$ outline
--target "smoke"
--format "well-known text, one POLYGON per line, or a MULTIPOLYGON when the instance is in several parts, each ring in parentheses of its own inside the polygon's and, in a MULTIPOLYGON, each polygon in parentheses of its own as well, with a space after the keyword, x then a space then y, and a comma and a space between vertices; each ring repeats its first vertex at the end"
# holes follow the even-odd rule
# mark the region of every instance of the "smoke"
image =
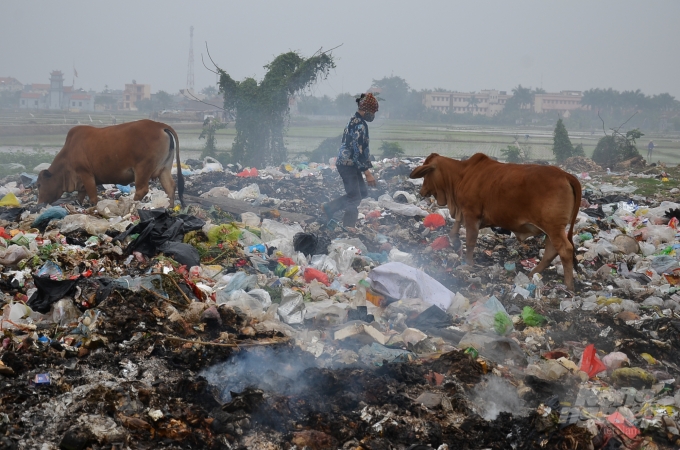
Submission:
POLYGON ((292 395, 300 392, 306 388, 306 384, 301 381, 299 375, 305 370, 312 367, 316 367, 315 359, 311 354, 287 347, 280 348, 261 347, 248 350, 244 350, 232 356, 229 360, 206 369, 200 373, 217 391, 218 401, 227 402, 231 400, 231 392, 239 393, 248 387, 261 389, 286 395, 292 395))
POLYGON ((500 412, 509 412, 516 416, 521 416, 521 410, 525 407, 524 403, 517 393, 516 388, 504 379, 496 376, 490 376, 478 384, 475 389, 477 396, 480 401, 478 405, 481 410, 481 416, 486 420, 495 420, 500 412))

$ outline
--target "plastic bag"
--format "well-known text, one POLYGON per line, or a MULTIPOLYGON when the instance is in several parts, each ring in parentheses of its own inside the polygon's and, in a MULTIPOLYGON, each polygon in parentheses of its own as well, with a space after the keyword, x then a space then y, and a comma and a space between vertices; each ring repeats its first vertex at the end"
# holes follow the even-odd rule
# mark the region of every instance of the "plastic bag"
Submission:
POLYGON ((301 252, 305 255, 312 256, 310 255, 324 254, 328 253, 329 240, 322 236, 318 236, 313 233, 296 233, 293 239, 293 244, 296 252, 301 252))
POLYGON ((275 239, 286 239, 292 243, 294 236, 298 233, 303 233, 304 231, 299 224, 288 225, 268 219, 263 219, 261 227, 261 233, 262 239, 266 244, 275 239))
POLYGON ((62 221, 60 230, 64 235, 80 229, 84 230, 91 235, 100 235, 105 233, 110 227, 110 223, 105 219, 99 219, 92 216, 81 214, 67 215, 62 221))
POLYGON ((630 362, 628 357, 625 353, 619 352, 613 352, 606 355, 602 358, 602 361, 610 372, 621 367, 627 367, 630 362))
POLYGON ((241 236, 242 230, 235 225, 230 223, 231 224, 222 224, 214 227, 209 230, 207 234, 210 243, 214 245, 224 242, 230 241, 234 241, 238 240, 241 236))
POLYGON ((263 316, 264 310, 262 302, 257 298, 248 294, 242 290, 237 290, 232 292, 219 291, 216 296, 216 302, 218 305, 223 304, 238 310, 252 317, 259 318, 263 316))
POLYGON ((22 260, 28 258, 32 256, 28 249, 23 246, 17 245, 11 245, 7 248, 0 247, 0 262, 3 266, 12 267, 14 266, 22 260))
POLYGON ((435 214, 430 214, 424 219, 423 224, 424 226, 432 229, 436 229, 444 226, 446 222, 443 216, 437 213, 433 213, 435 214))
POLYGON ((221 163, 215 159, 211 157, 205 157, 203 163, 203 172, 224 171, 223 167, 221 163))
POLYGON ((415 205, 396 203, 388 194, 384 194, 378 198, 379 206, 385 209, 388 209, 396 214, 413 217, 414 216, 427 216, 429 213, 426 211, 415 205))
POLYGON ((392 198, 396 201, 400 203, 405 204, 403 203, 415 204, 417 200, 416 196, 412 194, 405 191, 397 191, 393 194, 392 198))
POLYGON ((229 194, 230 197, 239 200, 256 199, 261 195, 259 187, 257 184, 254 183, 250 185, 243 188, 237 192, 233 192, 229 194))
POLYGON ((55 220, 60 220, 67 216, 68 212, 65 208, 61 207, 51 207, 47 209, 36 218, 31 225, 31 227, 35 227, 46 226, 50 221, 55 220))
POLYGON ((590 378, 592 378, 606 369, 605 365, 599 358, 596 353, 596 350, 594 344, 589 344, 585 349, 582 355, 580 365, 579 363, 580 370, 587 373, 590 378))
POLYGON ((529 306, 524 306, 521 316, 525 324, 529 326, 540 326, 548 320, 545 317, 537 313, 533 308, 529 306))
POLYGON ((392 248, 389 253, 389 262, 402 263, 408 265, 412 265, 416 264, 412 254, 400 251, 396 248, 392 248))
POLYGON ((499 311, 494 316, 494 329, 498 335, 503 336, 512 329, 512 322, 510 318, 505 312, 499 311))
POLYGON ((508 326, 506 320, 499 315, 497 319, 497 313, 501 313, 510 320, 504 307, 496 297, 493 296, 485 301, 480 300, 474 303, 467 317, 467 323, 473 327, 487 332, 492 330, 496 330, 496 322, 498 322, 498 329, 505 334, 509 332, 513 329, 511 320, 508 326))
POLYGON ((455 295, 439 282, 422 271, 398 262, 391 262, 374 268, 370 273, 371 288, 378 293, 397 299, 410 298, 416 297, 421 298, 431 305, 436 305, 446 311, 450 306, 455 295))
POLYGON ((430 244, 431 248, 435 251, 437 251, 450 247, 450 241, 448 236, 439 236, 430 244))
POLYGON ((53 322, 63 327, 78 321, 78 319, 81 315, 80 311, 77 308, 71 298, 64 298, 53 304, 52 307, 51 314, 53 322))
POLYGON ((353 261, 355 257, 359 254, 359 250, 354 247, 350 247, 345 249, 337 248, 330 252, 329 256, 336 262, 337 270, 341 273, 347 272, 351 267, 353 261))
POLYGON ((327 274, 313 268, 307 267, 304 272, 304 278, 307 283, 309 283, 313 280, 317 280, 322 283, 328 286, 330 285, 327 274))
POLYGON ((653 259, 651 265, 652 269, 659 274, 667 273, 671 273, 675 269, 677 269, 680 265, 677 260, 673 257, 665 255, 661 255, 663 256, 658 256, 653 259))
POLYGON ((246 226, 255 227, 259 227, 261 221, 259 217, 254 213, 250 212, 243 212, 245 213, 241 213, 241 222, 246 226))
POLYGON ((283 288, 282 293, 281 302, 277 310, 277 312, 282 321, 288 324, 299 324, 303 322, 305 314, 305 306, 302 294, 296 291, 294 291, 288 288, 283 288))
POLYGON ((658 245, 661 243, 670 243, 674 242, 675 234, 675 230, 667 226, 663 225, 649 225, 641 230, 643 240, 658 245))
POLYGON ((257 287, 257 275, 248 275, 244 272, 238 272, 233 275, 226 286, 224 290, 226 292, 230 292, 238 290, 242 290, 246 291, 257 287))
POLYGON ((338 273, 337 265, 334 259, 327 255, 316 255, 312 257, 310 264, 312 268, 319 270, 323 272, 338 273))
POLYGON ((1 200, 0 198, 0 207, 17 207, 21 206, 21 204, 17 197, 16 197, 14 193, 10 192, 9 193, 5 195, 1 200))

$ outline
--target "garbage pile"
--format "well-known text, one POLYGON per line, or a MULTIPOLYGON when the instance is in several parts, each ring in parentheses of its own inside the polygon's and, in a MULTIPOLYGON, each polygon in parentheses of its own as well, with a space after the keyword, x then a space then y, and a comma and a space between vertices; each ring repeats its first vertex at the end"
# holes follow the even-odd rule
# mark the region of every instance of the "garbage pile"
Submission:
MULTIPOLYGON (((216 160, 186 161, 187 195, 213 204, 171 209, 165 192, 154 188, 144 202, 133 202, 133 186, 104 186, 97 206, 83 207, 68 197, 57 206, 37 205, 32 173, 2 182, 0 206, 0 252, 2 301, 0 367, 0 448, 252 448, 343 449, 676 448, 680 443, 680 319, 680 246, 678 189, 665 189, 652 196, 635 195, 634 173, 616 177, 579 173, 585 191, 574 238, 578 258, 577 293, 566 290, 559 256, 542 275, 528 276, 543 252, 540 238, 521 242, 501 230, 481 229, 473 266, 467 266, 449 242, 450 214, 418 195, 419 181, 407 178, 422 158, 375 161, 379 183, 361 203, 357 232, 319 222, 321 203, 341 193, 342 184, 332 164, 287 164, 274 168, 223 167, 216 160), (292 223, 283 212, 297 213, 310 219, 292 223), (224 198, 240 208, 240 214, 223 209, 224 198)), ((673 183, 673 170, 664 174, 673 183)))

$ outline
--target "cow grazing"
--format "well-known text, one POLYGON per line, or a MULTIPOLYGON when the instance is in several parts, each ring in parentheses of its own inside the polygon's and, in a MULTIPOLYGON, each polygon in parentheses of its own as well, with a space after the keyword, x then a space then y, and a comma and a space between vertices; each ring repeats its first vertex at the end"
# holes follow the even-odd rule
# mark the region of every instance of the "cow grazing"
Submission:
POLYGON ((530 274, 539 273, 559 254, 564 267, 565 283, 569 289, 574 290, 574 249, 572 241, 573 229, 581 200, 581 185, 575 177, 554 166, 504 164, 493 160, 484 154, 478 153, 463 162, 433 153, 418 167, 412 171, 409 178, 425 178, 420 193, 423 197, 434 196, 439 206, 447 206, 455 222, 450 234, 455 248, 460 245, 458 233, 462 223, 466 229, 466 264, 473 264, 473 253, 480 228, 492 226, 500 227, 514 232, 519 240, 545 233, 548 237, 543 258, 530 274))
MULTIPOLYGON (((37 182, 39 203, 51 203, 59 199, 64 192, 78 191, 79 202, 83 203, 86 193, 93 205, 97 203, 97 184, 118 184, 127 185, 134 182, 136 190, 134 200, 142 200, 149 191, 149 181, 158 177, 173 206, 175 197, 175 183, 171 174, 174 156, 180 168, 179 143, 177 134, 173 128, 166 124, 146 119, 102 128, 87 126, 76 126, 68 132, 64 146, 55 157, 49 168, 39 173, 37 182)), ((183 204, 184 180, 181 169, 177 171, 179 200, 183 204)))

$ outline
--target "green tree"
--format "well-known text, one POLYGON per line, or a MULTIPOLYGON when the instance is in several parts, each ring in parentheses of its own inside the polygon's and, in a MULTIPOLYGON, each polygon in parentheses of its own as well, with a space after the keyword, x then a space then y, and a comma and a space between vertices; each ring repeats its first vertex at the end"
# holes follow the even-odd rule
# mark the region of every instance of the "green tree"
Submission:
POLYGON ((138 111, 143 112, 150 113, 154 110, 153 107, 153 103, 151 99, 143 99, 135 102, 135 107, 136 107, 138 111))
POLYGON ((155 94, 154 105, 154 110, 163 110, 170 109, 173 103, 172 96, 165 91, 160 90, 155 94))
POLYGON ((554 141, 553 148, 553 153, 558 163, 562 163, 567 159, 574 156, 574 147, 570 140, 566 129, 561 118, 557 122, 554 132, 553 141, 554 141))
POLYGON ((373 87, 379 91, 379 95, 382 100, 380 106, 380 110, 385 117, 398 118, 403 118, 405 114, 405 106, 408 101, 410 91, 410 87, 406 80, 397 76, 384 77, 379 80, 373 80, 373 87))
POLYGON ((203 127, 201 134, 199 135, 199 139, 207 139, 201 155, 202 159, 206 157, 215 157, 217 149, 215 143, 215 134, 217 130, 226 128, 227 124, 220 121, 219 119, 209 117, 204 120, 203 127))
POLYGON ((636 145, 636 140, 644 135, 638 129, 628 131, 624 136, 615 129, 612 135, 608 135, 600 139, 593 153, 593 160, 602 167, 609 168, 614 168, 619 163, 626 160, 640 155, 636 145))
POLYGON ((242 164, 261 167, 268 164, 278 165, 287 159, 287 153, 283 139, 286 120, 289 115, 289 98, 312 84, 321 76, 325 77, 335 65, 332 56, 324 52, 305 59, 294 51, 278 55, 272 62, 265 66, 267 73, 260 82, 251 77, 239 82, 232 79, 228 73, 218 67, 220 91, 224 93, 224 108, 235 113, 236 138, 232 150, 233 158, 242 164))
POLYGON ((533 94, 531 88, 526 88, 519 84, 516 88, 512 89, 513 96, 507 100, 504 110, 512 111, 519 110, 531 109, 533 102, 533 94))
POLYGON ((211 98, 217 95, 218 91, 216 87, 211 85, 202 89, 200 92, 207 97, 211 98))
POLYGON ((400 157, 404 154, 404 150, 401 145, 397 142, 393 142, 383 141, 380 147, 381 155, 386 158, 391 158, 400 157))
POLYGON ((523 156, 522 151, 519 147, 512 145, 508 145, 506 149, 501 149, 501 153, 505 159, 509 163, 523 163, 523 156))
POLYGON ((116 107, 117 101, 114 97, 107 95, 101 95, 95 97, 95 105, 100 105, 105 109, 113 109, 116 107))
POLYGON ((343 93, 337 95, 335 99, 335 109, 339 115, 349 116, 353 114, 357 111, 358 106, 356 102, 356 97, 348 93, 343 93))
POLYGON ((328 163, 330 159, 338 155, 338 153, 341 143, 342 135, 337 135, 339 136, 328 138, 323 140, 316 149, 307 154, 309 161, 320 163, 328 163))

